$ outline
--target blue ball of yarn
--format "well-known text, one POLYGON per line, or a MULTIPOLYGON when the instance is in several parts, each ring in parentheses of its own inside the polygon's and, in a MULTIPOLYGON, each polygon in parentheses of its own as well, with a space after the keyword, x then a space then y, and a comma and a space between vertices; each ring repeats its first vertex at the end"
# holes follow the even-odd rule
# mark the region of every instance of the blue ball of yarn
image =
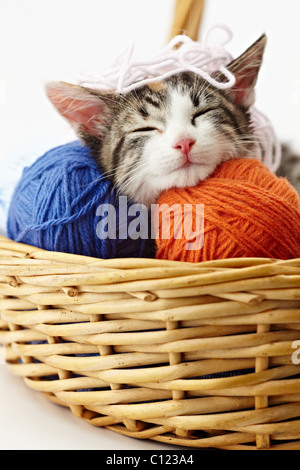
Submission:
MULTIPOLYGON (((131 236, 130 229, 130 223, 142 215, 142 211, 129 216, 128 211, 133 203, 126 200, 126 208, 120 201, 119 195, 109 180, 100 171, 88 148, 79 141, 75 141, 52 149, 39 158, 29 167, 25 168, 11 200, 8 214, 7 227, 8 237, 14 240, 52 251, 71 253, 106 259, 111 258, 134 257, 142 257, 147 256, 151 237, 131 236), (115 208, 115 221, 116 229, 112 236, 105 222, 107 203, 115 208)), ((143 222, 148 224, 148 215, 143 214, 143 222)), ((137 230, 138 224, 133 224, 137 230)))

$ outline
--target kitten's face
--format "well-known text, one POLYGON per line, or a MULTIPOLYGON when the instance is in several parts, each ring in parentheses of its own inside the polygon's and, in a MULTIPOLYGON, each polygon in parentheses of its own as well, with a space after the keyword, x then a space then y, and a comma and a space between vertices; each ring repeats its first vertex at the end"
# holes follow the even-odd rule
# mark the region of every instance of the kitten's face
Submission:
POLYGON ((98 154, 99 161, 122 192, 134 200, 148 205, 155 202, 161 192, 174 186, 179 187, 194 186, 209 176, 219 163, 233 157, 246 155, 251 145, 249 119, 247 112, 233 103, 231 99, 208 84, 198 76, 192 73, 182 73, 160 83, 144 87, 117 99, 115 117, 112 121, 109 132, 105 136, 98 154))
POLYGON ((266 40, 265 35, 241 56, 227 66, 236 78, 236 84, 232 89, 220 91, 196 74, 188 72, 175 75, 165 81, 147 85, 125 94, 106 93, 91 89, 60 83, 48 84, 47 95, 61 114, 67 118, 79 136, 91 149, 99 164, 120 191, 134 201, 148 205, 155 203, 161 192, 172 187, 194 186, 209 176, 220 163, 230 158, 247 156, 253 144, 253 139, 248 111, 254 100, 254 87, 262 60, 266 40))

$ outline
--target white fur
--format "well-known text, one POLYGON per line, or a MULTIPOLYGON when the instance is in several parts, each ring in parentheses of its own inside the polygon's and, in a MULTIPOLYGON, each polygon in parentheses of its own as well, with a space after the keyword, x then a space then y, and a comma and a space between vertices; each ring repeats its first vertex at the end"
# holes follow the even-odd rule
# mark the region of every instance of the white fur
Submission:
POLYGON ((226 136, 216 129, 208 114, 198 117, 193 126, 192 121, 195 110, 189 94, 173 90, 171 97, 171 105, 168 111, 167 127, 163 127, 161 123, 152 123, 158 129, 151 132, 151 137, 147 142, 144 149, 143 158, 135 178, 131 179, 132 185, 131 189, 136 200, 148 206, 156 201, 159 196, 163 191, 172 187, 179 187, 194 186, 212 174, 218 164, 227 159, 234 156, 234 145, 226 136), (182 152, 174 147, 181 138, 190 138, 196 141, 190 153, 191 163, 187 166, 182 167, 186 160, 182 152))

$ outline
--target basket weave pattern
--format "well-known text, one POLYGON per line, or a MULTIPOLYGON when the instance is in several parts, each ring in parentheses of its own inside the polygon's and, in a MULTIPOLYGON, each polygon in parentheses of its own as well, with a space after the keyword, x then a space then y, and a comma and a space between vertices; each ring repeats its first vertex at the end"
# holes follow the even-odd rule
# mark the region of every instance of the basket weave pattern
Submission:
POLYGON ((103 260, 68 254, 49 252, 0 238, 0 341, 5 344, 7 367, 15 374, 23 378, 29 387, 44 394, 55 403, 69 407, 74 415, 96 426, 102 426, 131 437, 196 448, 245 449, 267 448, 274 449, 300 449, 300 366, 293 358, 296 340, 300 340, 300 260, 278 261, 267 259, 234 259, 194 264, 146 259, 125 259, 103 260))

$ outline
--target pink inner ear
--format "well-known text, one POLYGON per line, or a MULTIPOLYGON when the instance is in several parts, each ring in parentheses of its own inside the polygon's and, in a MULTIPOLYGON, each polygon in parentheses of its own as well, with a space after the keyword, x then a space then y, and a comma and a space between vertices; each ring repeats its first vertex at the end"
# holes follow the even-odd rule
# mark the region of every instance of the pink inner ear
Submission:
POLYGON ((73 85, 60 83, 49 84, 46 89, 47 95, 60 114, 69 121, 71 125, 77 129, 80 127, 86 132, 99 137, 103 137, 103 129, 107 120, 107 107, 104 101, 99 97, 90 93, 88 90, 73 85))
POLYGON ((249 70, 248 74, 240 76, 238 74, 236 77, 236 82, 233 88, 234 94, 234 100, 237 105, 246 105, 253 92, 257 77, 257 74, 253 73, 252 75, 252 70, 249 70))
POLYGON ((235 87, 235 103, 238 105, 242 105, 244 102, 249 92, 250 86, 251 88, 250 82, 245 79, 240 79, 242 80, 237 80, 234 89, 235 87))
POLYGON ((102 110, 102 107, 91 106, 84 101, 82 102, 74 102, 69 104, 68 110, 64 113, 71 122, 79 124, 82 127, 90 134, 95 135, 99 135, 101 128, 101 122, 103 124, 104 119, 102 122, 99 116, 102 110), (80 109, 76 109, 78 104, 80 109))

